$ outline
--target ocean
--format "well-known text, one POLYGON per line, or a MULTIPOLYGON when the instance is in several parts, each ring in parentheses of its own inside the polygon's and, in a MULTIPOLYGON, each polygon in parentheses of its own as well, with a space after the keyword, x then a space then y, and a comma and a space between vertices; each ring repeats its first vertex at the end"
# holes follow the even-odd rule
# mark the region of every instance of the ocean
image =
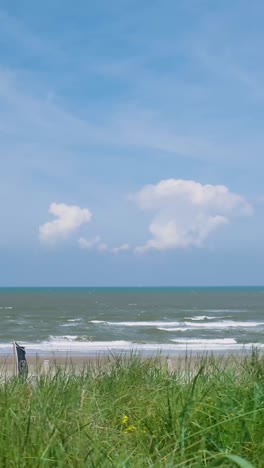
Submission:
POLYGON ((143 287, 139 288, 0 288, 0 314, 1 318, 0 337, 0 355, 6 355, 12 352, 12 344, 14 340, 25 346, 28 354, 52 354, 65 353, 81 355, 111 352, 120 353, 132 352, 176 354, 178 353, 212 351, 221 353, 226 352, 238 352, 251 349, 253 345, 264 349, 264 287, 198 288, 194 287, 178 288, 152 288, 143 287))

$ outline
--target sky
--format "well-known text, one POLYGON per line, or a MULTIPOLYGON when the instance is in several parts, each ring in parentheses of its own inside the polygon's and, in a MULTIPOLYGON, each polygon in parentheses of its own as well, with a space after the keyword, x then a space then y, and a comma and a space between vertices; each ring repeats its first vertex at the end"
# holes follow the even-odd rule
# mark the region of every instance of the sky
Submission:
POLYGON ((216 2, 211 0, 99 0, 95 2, 62 0, 32 1, 0 0, 0 286, 108 286, 263 285, 264 191, 263 184, 264 162, 263 120, 264 116, 264 35, 263 28, 264 6, 262 1, 237 0, 216 2))

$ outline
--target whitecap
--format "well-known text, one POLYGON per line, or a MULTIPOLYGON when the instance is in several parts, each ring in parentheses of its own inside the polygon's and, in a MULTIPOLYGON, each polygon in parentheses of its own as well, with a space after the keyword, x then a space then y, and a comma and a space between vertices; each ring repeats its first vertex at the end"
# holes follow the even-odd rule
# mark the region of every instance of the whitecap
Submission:
POLYGON ((248 321, 241 321, 223 320, 225 321, 213 322, 196 323, 190 322, 184 322, 184 325, 195 328, 213 328, 217 329, 224 328, 248 328, 257 327, 263 325, 264 325, 264 323, 262 322, 248 321))
POLYGON ((204 344, 208 345, 213 344, 219 345, 221 344, 226 345, 235 344, 238 342, 233 338, 213 339, 204 339, 200 338, 196 339, 189 338, 191 339, 177 338, 175 339, 171 339, 170 341, 177 343, 196 344, 204 344))
POLYGON ((59 326, 64 327, 75 327, 79 325, 79 322, 76 322, 72 323, 68 323, 62 324, 59 326))
POLYGON ((93 320, 89 322, 95 324, 102 324, 111 326, 136 327, 153 327, 170 326, 174 326, 181 325, 181 323, 180 322, 176 322, 156 321, 135 321, 113 322, 107 321, 93 320))
POLYGON ((157 330, 166 331, 168 332, 173 331, 181 331, 183 332, 192 330, 193 329, 188 327, 182 328, 184 327, 168 328, 158 327, 157 330))
MULTIPOLYGON (((113 351, 120 352, 152 352, 157 353, 162 352, 166 353, 193 351, 199 352, 208 351, 214 351, 221 352, 223 349, 223 343, 188 343, 184 342, 180 343, 166 344, 151 343, 147 344, 139 344, 121 340, 117 341, 77 341, 75 336, 65 336, 63 337, 52 337, 47 341, 39 343, 34 343, 20 342, 21 345, 26 347, 26 351, 30 353, 54 353, 59 352, 70 353, 75 352, 81 355, 83 354, 90 354, 113 351)), ((236 351, 251 350, 253 346, 259 348, 264 349, 264 343, 251 343, 245 344, 231 343, 224 346, 224 349, 230 351, 236 351)), ((0 349, 3 351, 12 353, 12 345, 7 343, 0 343, 0 349)))
POLYGON ((54 336, 50 335, 47 341, 49 343, 58 343, 72 341, 76 340, 79 337, 76 335, 77 336, 71 335, 58 336, 54 336))

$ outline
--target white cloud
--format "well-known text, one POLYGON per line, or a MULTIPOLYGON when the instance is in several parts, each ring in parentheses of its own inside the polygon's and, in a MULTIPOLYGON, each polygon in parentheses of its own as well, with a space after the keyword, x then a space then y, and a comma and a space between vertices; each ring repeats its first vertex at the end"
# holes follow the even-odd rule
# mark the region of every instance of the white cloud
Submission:
POLYGON ((122 251, 130 250, 130 246, 127 244, 123 244, 119 246, 113 248, 109 247, 107 243, 101 242, 101 238, 97 234, 97 236, 91 239, 80 238, 78 241, 79 246, 84 249, 91 250, 97 250, 100 252, 107 252, 118 253, 122 251))
POLYGON ((123 244, 119 246, 113 248, 112 251, 114 253, 118 253, 122 251, 126 251, 130 249, 130 248, 129 244, 125 243, 126 244, 123 244))
POLYGON ((78 241, 79 246, 83 249, 87 249, 90 250, 95 248, 100 242, 100 236, 97 236, 91 239, 88 239, 81 237, 78 241))
POLYGON ((97 250, 102 252, 104 251, 108 251, 110 250, 107 244, 102 242, 101 241, 101 237, 98 235, 91 239, 88 239, 81 237, 78 241, 80 248, 90 250, 97 250))
POLYGON ((90 211, 85 208, 81 208, 75 205, 67 205, 63 203, 52 203, 49 208, 50 213, 57 217, 54 221, 48 222, 40 226, 39 231, 39 237, 41 241, 46 242, 54 242, 68 237, 75 231, 83 224, 90 222, 92 215, 90 211))
POLYGON ((169 179, 161 181, 155 185, 149 185, 145 186, 138 192, 130 196, 138 205, 143 211, 153 211, 155 215, 150 224, 149 229, 152 236, 145 244, 136 248, 136 251, 143 252, 150 249, 163 250, 175 248, 185 248, 189 246, 201 246, 210 234, 221 226, 230 222, 233 217, 238 216, 246 216, 252 214, 252 209, 249 203, 241 196, 230 191, 226 186, 220 185, 203 185, 197 182, 190 180, 169 179))

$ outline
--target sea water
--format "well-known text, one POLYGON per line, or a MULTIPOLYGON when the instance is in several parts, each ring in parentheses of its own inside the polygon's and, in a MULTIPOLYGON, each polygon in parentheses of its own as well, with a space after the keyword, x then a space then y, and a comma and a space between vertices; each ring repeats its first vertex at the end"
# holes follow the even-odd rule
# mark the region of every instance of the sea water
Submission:
POLYGON ((115 351, 120 353, 129 351, 150 353, 161 352, 168 354, 190 351, 238 352, 251 349, 253 345, 264 349, 264 287, 206 288, 161 288, 0 288, 0 351, 2 355, 10 352, 12 340, 26 346, 28 353, 47 353, 95 354, 115 351))

